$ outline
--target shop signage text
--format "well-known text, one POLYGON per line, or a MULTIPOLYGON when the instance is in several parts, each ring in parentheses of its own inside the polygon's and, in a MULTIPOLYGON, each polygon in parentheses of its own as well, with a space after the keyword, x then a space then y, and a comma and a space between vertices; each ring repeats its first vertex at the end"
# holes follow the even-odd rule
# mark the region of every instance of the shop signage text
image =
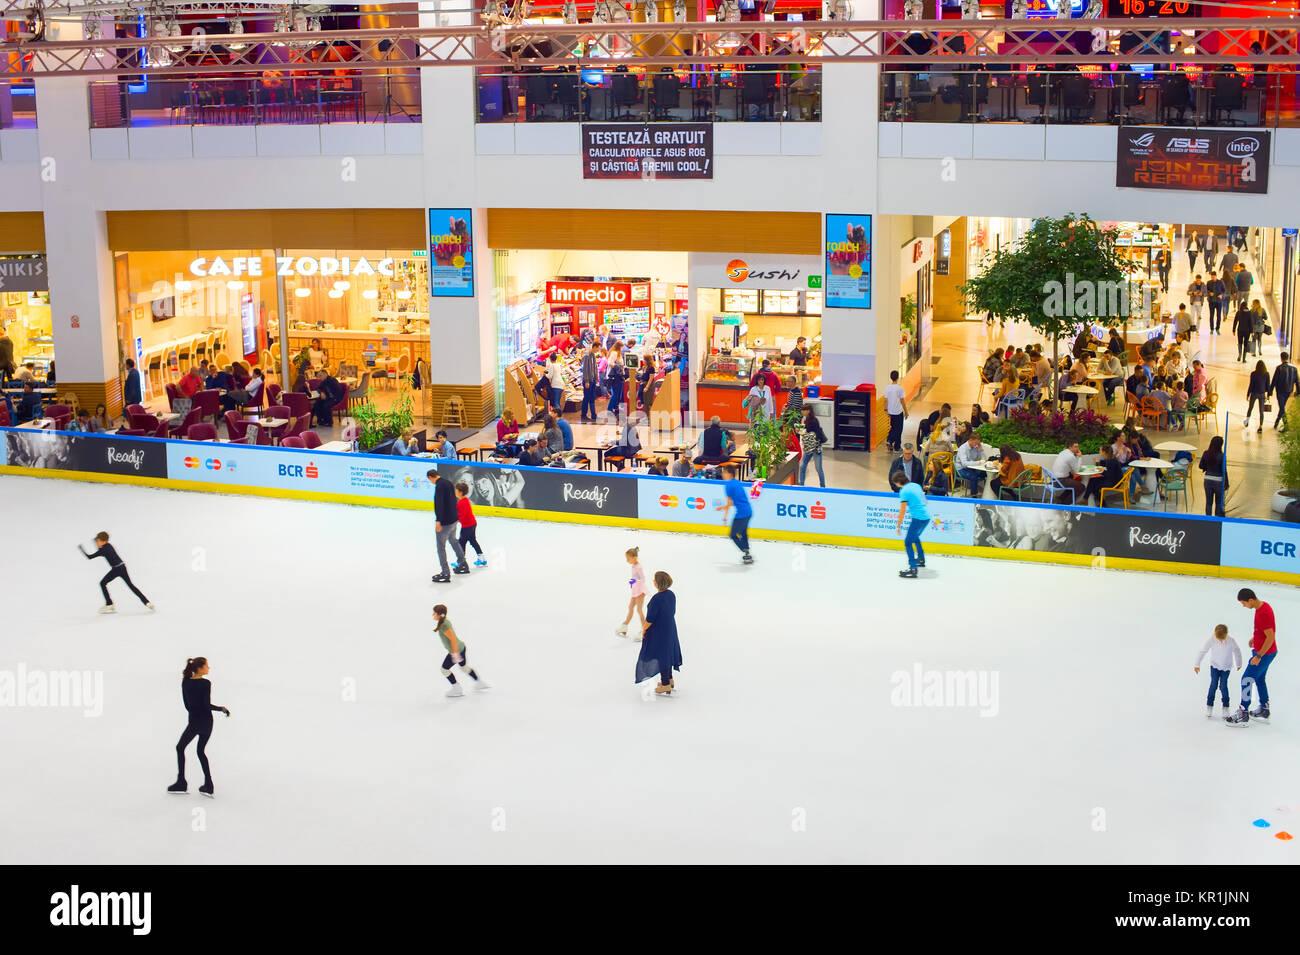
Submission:
POLYGON ((562 282, 546 282, 546 299, 549 304, 565 305, 570 304, 610 306, 621 306, 630 304, 633 300, 633 285, 621 283, 602 283, 562 282))
POLYGON ((583 124, 581 128, 583 177, 587 179, 713 179, 713 125, 709 123, 666 123, 644 124, 617 123, 613 124, 583 124))
POLYGON ((1189 136, 1186 129, 1133 127, 1119 131, 1117 142, 1116 185, 1122 187, 1255 194, 1266 194, 1268 190, 1268 167, 1271 142, 1269 131, 1236 132, 1217 130, 1200 130, 1189 136))
MULTIPOLYGON (((278 256, 276 260, 276 275, 281 277, 329 275, 356 276, 375 275, 394 276, 394 260, 390 257, 381 259, 373 264, 364 256, 354 260, 349 257, 304 257, 278 256)), ((259 277, 264 274, 262 258, 257 256, 234 256, 228 261, 219 256, 211 259, 200 256, 191 262, 189 268, 192 275, 199 277, 222 276, 238 276, 259 277)))
POLYGON ((0 290, 10 292, 28 292, 49 291, 47 265, 45 255, 17 258, 0 258, 0 290))
POLYGON ((825 217, 824 258, 826 307, 871 308, 871 276, 872 254, 871 216, 827 213, 825 217))

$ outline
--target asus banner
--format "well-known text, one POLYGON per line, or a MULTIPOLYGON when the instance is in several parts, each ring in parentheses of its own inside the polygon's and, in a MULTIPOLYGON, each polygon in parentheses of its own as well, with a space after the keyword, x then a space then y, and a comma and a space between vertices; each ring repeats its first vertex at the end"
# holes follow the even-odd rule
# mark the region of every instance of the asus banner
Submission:
POLYGON ((1256 194, 1266 194, 1268 190, 1268 167, 1271 142, 1269 131, 1233 131, 1178 128, 1156 128, 1120 127, 1117 137, 1116 185, 1121 187, 1256 194))

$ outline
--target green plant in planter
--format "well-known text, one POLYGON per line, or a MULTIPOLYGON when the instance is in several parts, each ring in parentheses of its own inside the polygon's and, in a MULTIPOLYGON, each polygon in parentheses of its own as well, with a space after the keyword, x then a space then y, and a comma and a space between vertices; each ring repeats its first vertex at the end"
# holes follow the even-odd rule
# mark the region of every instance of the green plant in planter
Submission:
POLYGON ((753 459, 756 477, 764 478, 785 459, 789 427, 784 418, 775 420, 767 416, 766 412, 761 408, 756 410, 747 434, 750 455, 753 459))
POLYGON ((1281 490, 1300 491, 1300 429, 1288 429, 1279 434, 1278 481, 1281 490))
POLYGON ((359 429, 358 445, 364 449, 374 447, 389 439, 397 437, 414 424, 413 404, 410 377, 406 376, 405 382, 399 382, 399 392, 390 410, 384 413, 376 407, 372 399, 373 389, 369 390, 365 399, 358 404, 352 415, 359 429), (400 387, 404 384, 409 387, 400 387))
POLYGON ((900 327, 910 333, 915 333, 915 320, 917 310, 915 296, 910 294, 901 300, 900 311, 900 327))

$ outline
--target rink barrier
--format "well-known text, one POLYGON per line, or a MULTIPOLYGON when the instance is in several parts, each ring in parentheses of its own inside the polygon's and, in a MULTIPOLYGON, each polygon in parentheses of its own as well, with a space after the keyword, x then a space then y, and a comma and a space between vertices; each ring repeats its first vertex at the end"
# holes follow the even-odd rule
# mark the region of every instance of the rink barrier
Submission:
MULTIPOLYGON (((424 475, 435 464, 449 479, 469 483, 476 512, 485 516, 629 527, 717 536, 728 533, 716 508, 725 500, 720 482, 381 455, 324 453, 299 449, 11 429, 0 429, 0 473, 416 510, 432 510, 432 487, 424 475)), ((922 539, 928 553, 1300 584, 1300 525, 1272 521, 960 498, 929 498, 932 520, 922 539), (1011 538, 1036 549, 1004 547, 1011 538)), ((898 506, 896 494, 865 490, 765 485, 753 503, 750 536, 758 540, 902 550, 901 538, 894 530, 898 506)))

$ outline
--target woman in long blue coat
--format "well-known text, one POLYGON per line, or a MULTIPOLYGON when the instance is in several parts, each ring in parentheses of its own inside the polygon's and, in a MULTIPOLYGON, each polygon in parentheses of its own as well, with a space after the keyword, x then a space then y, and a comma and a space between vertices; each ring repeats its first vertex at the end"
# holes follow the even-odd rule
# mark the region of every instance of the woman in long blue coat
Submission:
POLYGON ((660 676, 660 681, 654 693, 668 695, 673 692, 675 682, 671 671, 681 668, 682 658, 675 620, 675 595, 670 589, 673 580, 665 571, 656 571, 653 579, 658 592, 652 596, 647 606, 642 644, 636 667, 636 682, 639 683, 656 675, 660 676))

